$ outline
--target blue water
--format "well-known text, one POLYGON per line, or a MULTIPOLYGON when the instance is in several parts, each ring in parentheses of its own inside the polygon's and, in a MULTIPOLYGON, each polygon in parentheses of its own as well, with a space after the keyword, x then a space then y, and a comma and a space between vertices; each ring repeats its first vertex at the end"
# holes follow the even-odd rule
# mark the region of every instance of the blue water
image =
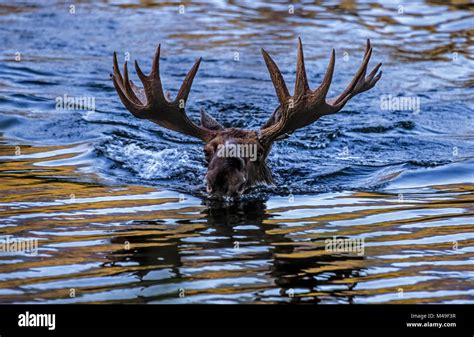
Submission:
POLYGON ((474 226, 473 222, 474 122, 474 13, 469 1, 378 1, 325 1, 320 4, 295 2, 292 15, 288 4, 247 1, 198 1, 180 8, 178 3, 143 3, 125 0, 120 2, 76 3, 72 14, 70 4, 53 1, 39 3, 24 1, 0 4, 0 212, 0 234, 39 239, 39 256, 12 253, 0 256, 0 302, 80 303, 271 303, 278 302, 355 303, 395 302, 408 303, 473 303, 474 226), (271 114, 278 103, 259 49, 264 47, 278 63, 290 89, 294 85, 297 36, 302 37, 310 87, 315 88, 322 79, 332 47, 336 49, 336 69, 329 96, 337 95, 346 87, 360 63, 368 37, 374 48, 370 67, 383 61, 383 76, 375 88, 352 99, 341 112, 324 118, 275 145, 268 160, 276 179, 275 186, 254 188, 243 201, 218 206, 208 202, 203 181, 206 168, 200 142, 133 117, 121 104, 110 79, 114 50, 122 63, 126 53, 148 71, 156 45, 162 43, 161 78, 173 97, 196 57, 204 57, 188 101, 187 112, 197 122, 201 106, 225 126, 258 129, 271 114), (325 239, 335 236, 366 239, 364 256, 333 254, 323 249, 325 239), (96 108, 56 109, 57 97, 93 97, 96 108), (382 100, 387 96, 419 100, 419 110, 383 109, 382 100), (77 290, 77 297, 68 296, 71 287, 77 290), (187 296, 178 296, 182 288, 187 296))
POLYGON ((404 14, 398 14, 396 5, 362 4, 349 8, 339 5, 296 5, 297 15, 286 14, 286 5, 238 2, 201 3, 186 5, 184 14, 179 14, 178 4, 141 6, 130 5, 76 4, 75 14, 70 14, 68 5, 16 5, 18 12, 3 8, 0 114, 2 130, 7 136, 45 144, 65 144, 93 140, 98 173, 124 183, 136 183, 183 190, 205 196, 203 181, 205 163, 199 142, 135 118, 125 110, 114 91, 110 77, 113 51, 130 54, 132 60, 139 59, 145 70, 149 68, 155 46, 162 42, 162 75, 165 88, 175 94, 186 72, 199 55, 204 59, 191 93, 188 112, 196 121, 199 108, 204 107, 225 126, 256 129, 263 124, 277 104, 269 77, 259 49, 264 46, 276 59, 291 88, 293 83, 297 35, 303 38, 310 86, 315 87, 321 79, 332 47, 337 49, 336 71, 330 94, 337 95, 349 81, 360 63, 366 38, 371 38, 374 49, 372 63, 383 62, 383 78, 374 89, 355 98, 338 114, 325 117, 274 147, 269 160, 277 182, 271 193, 311 193, 325 191, 355 189, 376 189, 384 186, 387 181, 381 177, 396 171, 437 166, 468 159, 474 155, 473 133, 473 84, 474 65, 472 54, 472 12, 465 6, 446 11, 446 6, 419 4, 404 5, 404 14), (63 95, 95 97, 96 109, 92 112, 55 110, 55 98, 63 95), (384 95, 420 98, 420 111, 381 111, 381 100, 384 95), (12 62, 16 52, 21 52, 21 62, 12 62))

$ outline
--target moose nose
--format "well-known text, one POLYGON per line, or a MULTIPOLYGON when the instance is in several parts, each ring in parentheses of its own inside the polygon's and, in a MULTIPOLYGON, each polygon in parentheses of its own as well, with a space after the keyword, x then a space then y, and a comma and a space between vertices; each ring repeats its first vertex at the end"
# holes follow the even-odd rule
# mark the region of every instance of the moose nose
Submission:
POLYGON ((206 189, 211 199, 223 199, 228 196, 231 196, 232 193, 230 193, 228 188, 225 186, 219 187, 221 186, 214 186, 208 183, 206 186, 206 189))

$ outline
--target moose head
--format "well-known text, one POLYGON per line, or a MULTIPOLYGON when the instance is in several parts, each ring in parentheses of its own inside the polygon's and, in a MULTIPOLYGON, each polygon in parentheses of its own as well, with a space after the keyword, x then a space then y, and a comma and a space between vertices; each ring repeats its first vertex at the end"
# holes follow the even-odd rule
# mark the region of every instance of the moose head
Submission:
POLYGON ((267 52, 262 49, 262 53, 278 98, 279 104, 267 122, 258 130, 245 130, 234 128, 225 128, 201 108, 201 125, 194 124, 185 112, 185 107, 192 84, 202 59, 198 59, 187 74, 175 99, 170 99, 169 95, 164 94, 159 72, 160 44, 156 51, 150 74, 145 76, 135 60, 136 73, 143 84, 143 88, 137 87, 129 78, 126 61, 122 75, 118 66, 116 53, 114 53, 112 78, 114 86, 124 106, 137 118, 149 120, 165 128, 199 139, 204 142, 204 153, 208 166, 206 177, 208 194, 213 197, 219 198, 239 196, 249 188, 258 184, 271 184, 273 181, 271 172, 266 163, 273 142, 286 138, 296 130, 307 126, 325 115, 333 114, 341 110, 352 97, 373 87, 381 77, 380 63, 366 76, 367 67, 372 53, 372 48, 368 39, 363 60, 351 82, 339 96, 326 99, 332 79, 335 65, 335 50, 332 51, 326 73, 320 86, 314 90, 310 90, 306 74, 301 38, 298 42, 295 89, 291 97, 279 68, 267 52))

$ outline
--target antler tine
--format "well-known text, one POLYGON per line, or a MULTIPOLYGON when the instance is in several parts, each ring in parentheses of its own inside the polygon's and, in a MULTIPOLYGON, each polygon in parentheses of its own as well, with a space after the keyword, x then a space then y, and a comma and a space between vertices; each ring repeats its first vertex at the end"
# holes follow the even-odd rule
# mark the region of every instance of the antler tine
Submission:
POLYGON ((332 82, 333 75, 335 67, 335 51, 336 50, 332 49, 330 60, 324 77, 322 82, 318 88, 313 92, 312 97, 314 101, 324 101, 326 97, 332 82))
MULTIPOLYGON (((146 118, 141 112, 141 110, 139 102, 131 100, 128 93, 127 95, 127 90, 124 86, 125 83, 119 68, 117 60, 116 52, 114 50, 113 59, 113 73, 112 77, 114 86, 122 102, 132 114, 138 118, 146 118)), ((126 77, 128 81, 128 74, 126 73, 126 77)), ((126 64, 124 70, 126 71, 126 64)))
MULTIPOLYGON (((376 75, 379 69, 382 65, 382 63, 378 63, 377 65, 367 77, 366 80, 371 83, 375 80, 374 76, 376 75)), ((382 72, 380 72, 377 76, 376 78, 380 78, 382 72)))
POLYGON ((139 65, 137 60, 135 60, 134 63, 136 72, 138 76, 142 83, 147 82, 148 78, 142 71, 139 65))
POLYGON ((355 84, 354 88, 356 88, 362 84, 360 80, 365 78, 366 73, 368 64, 370 60, 372 53, 372 47, 367 47, 369 48, 365 55, 362 63, 355 76, 354 77, 355 84))
POLYGON ((136 59, 135 62, 135 68, 138 76, 143 84, 147 99, 149 98, 156 97, 155 103, 160 103, 166 100, 163 90, 160 76, 159 71, 159 64, 161 44, 159 44, 155 53, 150 74, 148 76, 144 74, 139 65, 136 59))
POLYGON ((281 73, 277 65, 266 51, 262 47, 262 53, 272 81, 278 98, 281 105, 285 104, 290 96, 288 89, 281 73))
POLYGON ((301 96, 305 94, 310 90, 309 87, 305 67, 303 50, 301 38, 299 36, 298 41, 297 61, 296 70, 296 76, 294 92, 295 97, 301 96))
POLYGON ((128 71, 127 61, 125 61, 124 66, 124 73, 123 82, 125 89, 125 91, 127 95, 131 101, 137 104, 142 104, 147 102, 141 102, 139 98, 136 95, 135 91, 132 89, 129 78, 128 71))
POLYGON ((333 105, 338 106, 343 101, 345 101, 343 105, 348 101, 348 96, 350 100, 351 93, 355 90, 359 89, 363 84, 363 79, 364 81, 368 63, 372 53, 372 49, 371 44, 368 38, 363 60, 358 70, 354 76, 352 80, 343 92, 334 100, 333 105))
POLYGON ((142 114, 141 106, 138 105, 130 100, 125 93, 123 87, 122 89, 122 84, 119 83, 119 78, 121 78, 116 75, 113 75, 112 78, 114 86, 122 102, 129 111, 136 117, 142 119, 147 118, 146 116, 142 114))
POLYGON ((187 74, 183 82, 177 95, 176 100, 179 101, 183 100, 185 104, 186 103, 192 84, 195 76, 199 68, 202 58, 201 56, 199 59, 197 59, 193 66, 187 74))
POLYGON ((155 52, 155 53, 152 64, 152 68, 149 76, 155 76, 159 79, 160 79, 159 70, 160 57, 161 49, 161 44, 159 44, 155 52))
POLYGON ((365 83, 364 84, 366 69, 372 52, 371 48, 367 54, 366 54, 362 63, 351 82, 341 95, 339 95, 335 102, 338 102, 332 104, 334 113, 335 112, 339 111, 347 102, 350 99, 356 94, 366 90, 362 90, 365 83))
POLYGON ((114 50, 113 57, 113 76, 117 77, 121 86, 123 83, 123 79, 121 74, 120 71, 117 60, 116 52, 114 50))

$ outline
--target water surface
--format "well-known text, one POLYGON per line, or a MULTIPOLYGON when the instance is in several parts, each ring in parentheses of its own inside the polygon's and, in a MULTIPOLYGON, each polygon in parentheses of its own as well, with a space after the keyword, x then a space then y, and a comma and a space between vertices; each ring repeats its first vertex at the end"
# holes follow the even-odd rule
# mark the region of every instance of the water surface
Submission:
POLYGON ((77 2, 73 10, 61 2, 44 5, 27 2, 0 5, 2 49, 0 53, 0 234, 39 240, 38 256, 14 252, 0 254, 0 303, 248 303, 302 302, 329 303, 468 303, 474 302, 474 248, 473 23, 473 8, 467 1, 373 2, 335 1, 295 4, 292 15, 287 3, 203 1, 184 4, 122 1, 97 3, 77 2), (352 77, 361 60, 366 38, 370 38, 374 47, 372 63, 383 62, 384 76, 374 89, 353 99, 341 113, 326 117, 275 146, 269 160, 276 179, 275 186, 255 188, 241 202, 218 204, 207 201, 203 182, 205 163, 199 142, 135 118, 122 107, 109 78, 114 49, 123 60, 126 52, 148 69, 157 43, 162 43, 162 76, 165 86, 174 96, 185 74, 199 55, 204 59, 194 83, 187 111, 196 120, 201 106, 226 126, 256 129, 263 124, 277 104, 260 51, 262 46, 275 57, 291 89, 295 76, 296 42, 299 35, 303 40, 310 86, 315 87, 321 80, 333 46, 337 52, 336 70, 330 95, 337 95, 352 77), (364 254, 330 253, 325 248, 325 240, 334 237, 365 240, 364 254), (383 95, 419 98, 420 112, 380 109, 383 95), (94 97, 96 109, 56 109, 56 98, 64 95, 94 97))

